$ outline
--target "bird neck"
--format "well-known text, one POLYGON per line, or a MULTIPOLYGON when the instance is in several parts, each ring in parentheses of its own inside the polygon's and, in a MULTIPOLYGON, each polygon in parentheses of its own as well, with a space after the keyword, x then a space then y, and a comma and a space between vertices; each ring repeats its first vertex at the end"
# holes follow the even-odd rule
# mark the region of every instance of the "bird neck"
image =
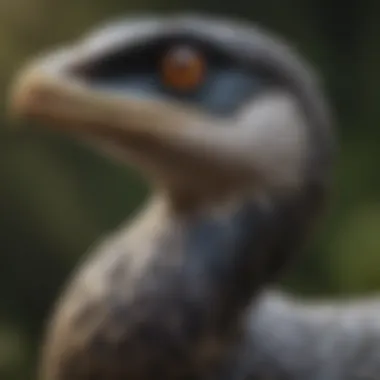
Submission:
POLYGON ((277 226, 278 210, 274 208, 260 196, 256 195, 226 198, 217 198, 208 203, 208 198, 194 195, 170 197, 168 195, 156 194, 153 203, 147 210, 149 215, 155 215, 157 220, 153 224, 157 225, 159 214, 163 226, 168 226, 162 231, 163 235, 179 239, 182 250, 179 254, 182 259, 184 271, 190 284, 195 284, 201 280, 205 285, 203 290, 215 301, 215 308, 220 307, 220 320, 229 319, 233 320, 242 308, 248 305, 256 291, 265 283, 266 271, 266 263, 271 256, 267 251, 271 249, 277 226))
POLYGON ((237 308, 244 307, 249 304, 255 293, 279 277, 288 266, 313 227, 318 215, 324 208, 324 192, 317 186, 309 186, 293 195, 279 196, 265 196, 260 192, 232 195, 228 197, 224 194, 212 197, 206 195, 157 193, 155 197, 167 218, 171 220, 171 225, 179 226, 183 249, 182 253, 187 265, 192 268, 191 262, 203 268, 202 273, 209 283, 210 287, 216 289, 226 310, 237 312, 237 308))

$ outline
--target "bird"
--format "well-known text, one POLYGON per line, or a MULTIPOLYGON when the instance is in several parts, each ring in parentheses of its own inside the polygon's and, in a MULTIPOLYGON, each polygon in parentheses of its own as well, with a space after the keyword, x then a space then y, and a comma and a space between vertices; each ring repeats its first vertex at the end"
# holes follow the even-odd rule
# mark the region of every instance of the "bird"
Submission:
POLYGON ((77 139, 123 164, 135 166, 152 186, 152 194, 138 214, 128 219, 87 254, 72 275, 54 307, 42 348, 40 378, 44 380, 199 380, 309 380, 372 379, 380 369, 380 364, 375 361, 376 351, 363 343, 363 315, 357 312, 359 306, 309 305, 271 288, 300 253, 325 209, 332 184, 335 141, 330 106, 317 73, 292 45, 279 36, 246 21, 194 14, 176 14, 161 16, 132 16, 104 24, 73 43, 40 56, 25 65, 15 79, 10 96, 10 108, 13 115, 37 120, 48 128, 77 139), (332 360, 339 347, 343 350, 342 359, 332 360))

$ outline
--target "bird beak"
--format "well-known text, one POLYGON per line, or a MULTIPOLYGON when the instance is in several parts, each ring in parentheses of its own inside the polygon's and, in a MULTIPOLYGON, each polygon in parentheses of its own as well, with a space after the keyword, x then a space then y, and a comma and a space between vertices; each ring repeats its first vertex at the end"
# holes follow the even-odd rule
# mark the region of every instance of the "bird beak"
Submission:
POLYGON ((13 116, 37 120, 54 129, 75 135, 86 136, 111 145, 116 149, 128 152, 132 159, 165 182, 180 183, 182 187, 194 186, 194 178, 197 178, 198 186, 203 180, 208 183, 213 182, 218 187, 233 183, 237 177, 247 179, 246 173, 242 175, 246 168, 237 166, 228 153, 233 153, 229 147, 234 138, 230 128, 222 128, 226 121, 213 119, 193 109, 174 103, 150 99, 140 99, 131 95, 118 95, 106 90, 95 90, 80 76, 75 75, 75 70, 84 60, 75 50, 70 48, 61 50, 33 62, 24 69, 16 79, 10 98, 10 109, 13 116))
POLYGON ((177 128, 178 123, 184 124, 179 116, 181 112, 176 111, 176 107, 171 107, 164 103, 137 99, 132 96, 117 96, 109 91, 98 91, 91 88, 85 80, 73 73, 79 58, 69 50, 63 50, 35 61, 21 72, 16 81, 11 93, 10 106, 11 116, 22 117, 37 119, 48 124, 52 128, 59 128, 63 130, 98 134, 110 130, 118 136, 117 129, 125 130, 127 124, 129 129, 149 129, 159 119, 167 115, 163 126, 177 128))

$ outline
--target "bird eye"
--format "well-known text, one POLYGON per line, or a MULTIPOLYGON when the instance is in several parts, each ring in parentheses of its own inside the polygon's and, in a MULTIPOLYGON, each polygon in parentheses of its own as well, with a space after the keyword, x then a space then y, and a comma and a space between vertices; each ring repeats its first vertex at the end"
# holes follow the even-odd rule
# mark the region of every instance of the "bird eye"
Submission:
POLYGON ((184 46, 181 46, 170 49, 165 55, 162 60, 161 73, 164 84, 176 90, 183 91, 190 91, 194 90, 201 85, 204 79, 206 68, 206 63, 204 58, 200 52, 192 48, 184 46))

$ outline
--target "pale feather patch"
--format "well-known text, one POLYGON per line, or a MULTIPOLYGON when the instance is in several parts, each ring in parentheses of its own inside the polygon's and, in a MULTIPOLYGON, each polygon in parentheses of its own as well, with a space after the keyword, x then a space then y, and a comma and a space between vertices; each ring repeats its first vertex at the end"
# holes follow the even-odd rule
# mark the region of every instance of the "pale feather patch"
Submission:
POLYGON ((270 186, 285 188, 294 188, 301 185, 304 178, 306 162, 308 158, 308 125, 295 97, 286 93, 268 93, 260 99, 256 99, 244 109, 239 117, 236 134, 236 148, 240 150, 262 176, 270 186))

